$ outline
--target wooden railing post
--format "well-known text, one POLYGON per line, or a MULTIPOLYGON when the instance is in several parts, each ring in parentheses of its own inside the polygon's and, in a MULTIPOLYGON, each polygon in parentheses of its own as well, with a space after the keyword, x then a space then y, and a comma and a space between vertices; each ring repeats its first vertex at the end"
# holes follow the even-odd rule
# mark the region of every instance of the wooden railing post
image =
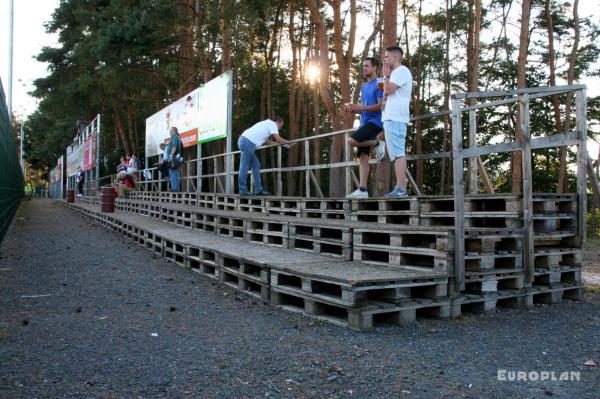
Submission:
POLYGON ((202 189, 202 144, 198 143, 197 145, 196 143, 196 191, 201 193, 202 189))
MULTIPOLYGON (((468 160, 468 178, 469 194, 478 194, 478 172, 477 157, 470 157, 468 160)), ((477 147, 477 125, 476 110, 469 110, 469 148, 473 148, 477 147)))
POLYGON ((310 178, 310 169, 307 169, 310 165, 310 140, 306 140, 305 142, 304 151, 305 167, 307 167, 305 171, 305 196, 306 198, 310 198, 311 194, 311 188, 310 190, 311 185, 310 178))
MULTIPOLYGON (((351 179, 352 166, 345 166, 345 194, 348 195, 352 192, 352 177, 351 179)), ((348 162, 351 160, 350 155, 350 145, 348 142, 348 138, 350 137, 350 133, 344 133, 344 162, 348 162)))
POLYGON ((280 145, 278 146, 277 147, 277 196, 282 196, 283 191, 282 182, 282 174, 281 170, 282 166, 282 146, 280 145))
POLYGON ((577 243, 580 247, 585 243, 587 231, 586 227, 587 199, 587 184, 586 171, 588 159, 587 152, 587 117, 586 88, 581 88, 576 93, 576 133, 578 138, 577 165, 577 186, 578 208, 578 232, 577 243))
POLYGON ((455 225, 454 250, 454 268, 455 290, 457 294, 465 288, 464 273, 465 242, 464 235, 464 192, 463 169, 463 146, 462 127, 461 104, 462 100, 459 98, 452 98, 452 151, 453 173, 453 185, 455 225))
POLYGON ((522 181, 523 203, 523 226, 524 240, 523 259, 525 270, 525 281, 532 284, 534 277, 534 231, 533 227, 532 170, 531 147, 530 122, 529 111, 529 94, 518 94, 518 103, 520 111, 520 124, 522 135, 522 173, 523 177, 522 181))

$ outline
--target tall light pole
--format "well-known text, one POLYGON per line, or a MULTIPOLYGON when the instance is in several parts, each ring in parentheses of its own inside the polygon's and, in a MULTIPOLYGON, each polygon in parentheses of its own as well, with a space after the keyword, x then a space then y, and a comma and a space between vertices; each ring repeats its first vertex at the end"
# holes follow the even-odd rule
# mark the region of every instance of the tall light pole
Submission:
POLYGON ((12 80, 13 62, 13 41, 14 19, 14 0, 10 0, 9 11, 9 52, 8 83, 8 110, 9 122, 13 123, 12 122, 12 99, 13 89, 12 91, 13 84, 12 80))

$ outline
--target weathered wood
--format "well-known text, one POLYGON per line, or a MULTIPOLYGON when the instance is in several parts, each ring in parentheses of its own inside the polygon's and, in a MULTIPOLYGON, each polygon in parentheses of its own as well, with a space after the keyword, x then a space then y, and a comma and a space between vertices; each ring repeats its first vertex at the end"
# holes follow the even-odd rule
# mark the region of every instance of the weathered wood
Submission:
POLYGON ((585 243, 587 232, 586 228, 587 198, 587 184, 586 167, 588 162, 587 147, 586 149, 587 139, 587 116, 586 91, 585 86, 582 89, 576 92, 576 131, 579 140, 578 145, 578 149, 576 157, 577 161, 577 183, 578 205, 578 235, 577 240, 580 247, 585 243))
POLYGON ((198 142, 197 147, 196 168, 196 178, 197 182, 196 183, 197 191, 200 192, 202 191, 202 179, 203 169, 201 157, 202 157, 202 152, 201 148, 202 144, 198 142))
MULTIPOLYGON (((345 171, 345 195, 351 194, 352 190, 352 183, 351 176, 352 168, 346 166, 345 171)), ((349 132, 344 135, 344 158, 345 162, 351 162, 351 151, 350 144, 347 142, 350 136, 349 132)))
POLYGON ((531 154, 531 142, 529 112, 529 99, 527 94, 521 94, 519 97, 519 103, 521 119, 520 119, 522 138, 522 168, 523 178, 522 183, 523 201, 523 222, 524 242, 523 257, 526 282, 532 284, 534 277, 534 242, 533 219, 532 175, 531 154))
POLYGON ((353 184, 358 188, 360 185, 359 179, 358 178, 354 170, 351 170, 351 176, 353 184))
POLYGON ((464 209, 463 207, 464 201, 463 163, 462 117, 460 109, 462 100, 458 98, 453 98, 452 103, 452 141, 453 179, 453 197, 455 206, 454 213, 455 229, 454 252, 454 279, 456 293, 465 289, 464 273, 465 257, 464 248, 464 209))
POLYGON ((598 176, 596 174, 594 170, 594 162, 588 155, 587 160, 587 173, 588 179, 590 183, 594 197, 596 198, 596 201, 600 201, 600 185, 598 180, 598 176))
POLYGON ((487 192, 492 194, 496 192, 495 191, 492 184, 486 169, 481 158, 478 155, 477 159, 477 163, 478 167, 483 179, 485 188, 487 192))
POLYGON ((276 191, 278 196, 282 196, 283 194, 282 172, 281 170, 282 166, 282 147, 280 144, 277 148, 277 189, 276 191))
POLYGON ((586 86, 582 84, 575 84, 573 85, 569 85, 546 87, 524 88, 513 90, 498 91, 476 92, 459 93, 451 95, 453 99, 483 98, 495 97, 499 97, 522 94, 543 93, 548 93, 547 96, 559 91, 572 91, 586 88, 586 86))
MULTIPOLYGON (((477 170, 476 159, 472 158, 468 158, 468 189, 470 194, 478 194, 478 179, 477 170)), ((473 149, 477 147, 477 121, 476 114, 475 110, 470 110, 468 116, 469 114, 469 148, 473 149)))
MULTIPOLYGON (((310 166, 310 141, 306 140, 304 144, 304 161, 306 167, 310 166)), ((310 186, 310 176, 309 178, 310 170, 306 168, 305 173, 305 197, 309 198, 311 193, 310 186)))
MULTIPOLYGON (((576 145, 578 143, 577 138, 575 133, 569 133, 565 134, 556 134, 549 136, 535 138, 531 139, 531 149, 539 149, 553 147, 576 145)), ((520 151, 522 147, 520 142, 510 142, 508 143, 503 143, 472 148, 465 149, 463 153, 464 157, 473 157, 511 151, 520 151)))
POLYGON ((308 170, 311 180, 315 186, 315 188, 319 197, 320 198, 324 198, 324 196, 319 183, 314 174, 312 170, 308 170))
POLYGON ((406 173, 407 177, 415 192, 419 197, 420 195, 421 197, 422 193, 421 191, 409 170, 407 168, 406 173))

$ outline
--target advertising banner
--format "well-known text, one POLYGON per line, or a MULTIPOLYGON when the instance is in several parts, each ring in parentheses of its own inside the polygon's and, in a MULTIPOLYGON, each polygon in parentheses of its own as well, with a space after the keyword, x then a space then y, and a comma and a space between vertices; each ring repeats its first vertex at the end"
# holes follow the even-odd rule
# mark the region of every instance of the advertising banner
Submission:
POLYGON ((83 149, 84 154, 83 171, 87 171, 95 168, 96 164, 96 135, 90 135, 84 140, 83 149))
POLYGON ((53 183, 58 183, 62 182, 62 176, 63 160, 63 156, 62 156, 58 159, 57 166, 53 169, 51 170, 50 175, 50 182, 53 183))
POLYGON ((206 142, 227 137, 229 92, 231 88, 231 72, 226 72, 199 88, 193 91, 146 119, 146 134, 145 151, 146 157, 158 155, 160 143, 167 142, 170 138, 169 131, 171 127, 177 127, 184 148, 195 145, 199 142, 206 142))
POLYGON ((78 167, 83 167, 83 149, 84 145, 73 145, 67 148, 67 177, 75 175, 78 167))

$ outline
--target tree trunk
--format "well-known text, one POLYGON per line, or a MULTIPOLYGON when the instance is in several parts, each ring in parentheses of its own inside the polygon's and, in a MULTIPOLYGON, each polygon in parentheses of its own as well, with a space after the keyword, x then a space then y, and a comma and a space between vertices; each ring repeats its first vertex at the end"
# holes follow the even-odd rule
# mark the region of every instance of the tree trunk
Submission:
MULTIPOLYGON (((444 69, 444 101, 443 110, 449 110, 450 86, 450 76, 449 72, 450 58, 450 43, 451 21, 451 5, 449 4, 449 0, 446 0, 445 48, 444 69)), ((447 151, 451 135, 450 132, 450 115, 444 117, 444 133, 442 145, 442 151, 447 151)), ((447 160, 443 157, 441 160, 441 170, 440 195, 446 194, 446 182, 447 160)))
MULTIPOLYGON (((467 68, 467 92, 476 92, 479 88, 479 70, 480 48, 481 9, 481 0, 469 0, 470 10, 469 19, 470 23, 468 35, 467 54, 468 63, 467 68)), ((473 170, 477 170, 476 160, 472 158, 468 160, 468 175, 470 176, 473 170)), ((471 180, 467 178, 468 187, 468 191, 472 193, 477 193, 477 187, 471 187, 471 180)), ((476 102, 475 98, 469 99, 469 104, 473 106, 476 102)), ((469 142, 470 147, 476 146, 476 138, 474 142, 469 142)))
POLYGON ((113 105, 113 112, 115 124, 115 128, 124 150, 127 153, 131 153, 131 148, 124 129, 120 113, 116 105, 113 105))
MULTIPOLYGON (((529 38, 529 23, 531 7, 531 0, 522 0, 521 22, 520 41, 519 47, 517 87, 522 88, 526 87, 526 66, 529 38)), ((521 192, 522 186, 522 154, 519 150, 512 153, 512 192, 521 192)), ((521 116, 520 109, 517 103, 517 117, 515 129, 515 141, 522 141, 522 133, 520 125, 521 116)))
MULTIPOLYGON (((556 86, 555 63, 554 39, 553 26, 553 21, 551 7, 551 0, 545 0, 545 10, 546 24, 548 36, 548 56, 549 78, 549 82, 550 86, 556 86)), ((560 107, 558 97, 559 96, 555 95, 551 97, 552 101, 556 130, 556 134, 562 134, 562 124, 560 114, 560 107)), ((558 184, 557 189, 558 192, 562 192, 562 177, 560 174, 562 172, 562 168, 560 168, 558 184)))
POLYGON ((128 140, 130 144, 131 152, 130 154, 135 154, 139 156, 135 143, 134 120, 133 111, 130 102, 126 103, 128 129, 127 130, 128 136, 128 140))
MULTIPOLYGON (((397 31, 397 18, 398 0, 384 0, 383 13, 383 50, 388 47, 398 44, 397 31)), ((391 164, 388 157, 386 155, 381 162, 377 164, 375 175, 376 185, 374 191, 374 196, 380 196, 390 188, 391 168, 391 164)))
MULTIPOLYGON (((422 106, 421 102, 422 98, 422 91, 424 84, 425 76, 422 65, 423 61, 422 34, 422 0, 419 0, 418 16, 417 18, 418 28, 417 67, 415 73, 415 79, 416 84, 413 90, 413 115, 416 117, 421 115, 421 111, 422 106)), ((423 154, 422 141, 422 120, 418 119, 415 124, 415 134, 416 154, 423 154)), ((423 189, 424 177, 423 160, 418 160, 416 163, 416 184, 421 192, 423 189)))
MULTIPOLYGON (((297 39, 295 32, 296 27, 294 21, 296 10, 295 8, 296 4, 295 0, 291 0, 289 11, 289 37, 291 45, 292 53, 290 85, 288 101, 289 105, 288 109, 289 114, 288 139, 293 140, 297 138, 298 129, 297 112, 296 100, 297 96, 298 56, 297 55, 299 50, 300 44, 297 39)), ((287 184, 287 195, 294 195, 296 178, 297 173, 288 172, 286 180, 287 184)), ((297 153, 297 146, 292 146, 289 151, 287 162, 288 168, 295 165, 297 153)))
MULTIPOLYGON (((320 13, 320 8, 317 0, 307 0, 306 3, 309 9, 312 21, 315 27, 316 41, 316 46, 318 50, 318 54, 317 58, 320 75, 318 82, 319 93, 331 120, 333 131, 342 130, 343 123, 338 112, 333 98, 329 73, 330 68, 328 55, 329 45, 327 31, 327 26, 320 13)), ((343 193, 343 182, 341 168, 330 168, 330 174, 329 195, 332 197, 340 197, 343 193)), ((335 162, 342 159, 342 139, 339 137, 331 140, 330 155, 330 162, 335 162)))
MULTIPOLYGON (((573 84, 575 72, 580 31, 579 25, 578 8, 579 0, 575 0, 573 6, 574 30, 574 40, 569 61, 569 67, 567 75, 567 84, 569 85, 573 84)), ((568 185, 566 161, 567 149, 566 147, 560 147, 559 152, 559 169, 558 192, 568 192, 568 185)), ((562 128, 562 132, 569 132, 571 128, 570 125, 570 116, 572 105, 573 93, 567 93, 566 97, 565 116, 562 128)))
POLYGON ((189 24, 182 25, 180 34, 179 71, 179 83, 178 96, 181 97, 193 90, 196 85, 195 78, 196 72, 194 58, 194 49, 193 24, 191 22, 195 12, 195 0, 186 0, 178 2, 178 9, 180 17, 191 20, 189 24))

